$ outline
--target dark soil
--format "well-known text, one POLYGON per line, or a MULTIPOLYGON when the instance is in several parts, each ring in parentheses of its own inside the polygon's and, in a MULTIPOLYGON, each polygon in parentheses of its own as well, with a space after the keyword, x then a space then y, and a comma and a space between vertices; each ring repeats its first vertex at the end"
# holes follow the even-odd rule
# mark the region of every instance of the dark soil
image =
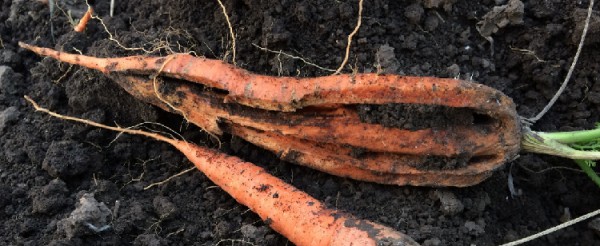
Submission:
POLYGON ((363 122, 374 124, 381 124, 387 127, 394 127, 411 130, 418 130, 431 128, 435 130, 461 125, 466 126, 474 124, 474 115, 472 110, 461 108, 456 108, 432 105, 406 104, 385 104, 383 105, 358 105, 357 108, 363 122))
MULTIPOLYGON (((599 208, 600 190, 568 160, 526 153, 480 185, 463 189, 385 186, 339 178, 278 160, 276 156, 231 136, 222 136, 221 145, 178 117, 137 101, 102 74, 39 57, 17 47, 17 41, 23 41, 67 51, 108 57, 135 54, 163 55, 173 52, 194 52, 198 55, 232 61, 229 31, 217 1, 117 1, 114 18, 109 16, 109 0, 98 0, 91 4, 115 39, 125 47, 142 47, 146 50, 126 50, 110 39, 98 20, 91 21, 84 33, 74 33, 66 13, 70 9, 76 19, 86 6, 79 1, 58 1, 63 9, 55 8, 52 21, 48 6, 38 1, 0 0, 0 220, 0 245, 286 245, 287 240, 272 230, 254 214, 231 198, 199 172, 190 172, 148 189, 143 188, 189 168, 190 164, 181 154, 166 144, 136 136, 122 136, 114 141, 115 133, 55 119, 33 111, 21 97, 26 94, 52 110, 109 124, 128 126, 143 122, 159 122, 182 132, 186 138, 261 165, 270 172, 323 201, 328 205, 389 226, 406 233, 424 245, 495 245, 517 239, 558 224, 568 216, 575 217, 599 208), (521 196, 511 195, 508 188, 509 171, 521 196)), ((576 49, 588 1, 526 0, 521 24, 512 21, 492 34, 494 47, 477 32, 477 24, 494 6, 504 4, 505 0, 390 1, 366 0, 362 26, 354 40, 346 72, 375 72, 470 79, 500 90, 514 99, 520 115, 530 117, 539 112, 558 88, 567 71, 576 49)), ((356 24, 358 1, 249 1, 223 0, 236 34, 236 65, 254 72, 271 75, 318 76, 330 73, 296 59, 259 49, 255 45, 295 55, 327 68, 335 68, 341 63, 348 35, 356 24)), ((548 131, 592 128, 600 118, 600 25, 596 22, 590 26, 591 30, 573 77, 564 95, 534 129, 548 131)), ((527 245, 599 245, 600 236, 584 222, 537 240, 527 245)), ((447 121, 450 116, 441 115, 432 120, 447 121)), ((394 119, 401 119, 392 111, 386 112, 394 119)))

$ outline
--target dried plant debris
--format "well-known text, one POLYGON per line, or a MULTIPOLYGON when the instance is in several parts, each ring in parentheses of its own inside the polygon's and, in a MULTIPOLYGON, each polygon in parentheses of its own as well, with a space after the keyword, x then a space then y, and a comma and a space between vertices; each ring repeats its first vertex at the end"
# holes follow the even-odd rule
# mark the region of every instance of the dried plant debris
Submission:
POLYGON ((524 9, 524 4, 519 0, 511 0, 505 5, 497 6, 483 16, 482 20, 477 23, 477 30, 483 37, 488 38, 495 33, 500 29, 505 27, 509 25, 518 25, 523 23, 524 9))

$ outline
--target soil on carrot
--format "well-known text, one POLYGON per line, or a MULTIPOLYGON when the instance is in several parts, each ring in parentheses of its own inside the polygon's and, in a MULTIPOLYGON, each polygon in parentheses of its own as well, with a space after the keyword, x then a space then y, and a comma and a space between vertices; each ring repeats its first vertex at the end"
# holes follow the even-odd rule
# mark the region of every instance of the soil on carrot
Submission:
POLYGON ((385 104, 383 105, 358 105, 357 108, 361 117, 361 121, 373 124, 381 124, 387 127, 395 127, 409 130, 434 129, 440 129, 453 126, 462 125, 474 125, 474 115, 471 109, 460 108, 456 108, 441 106, 411 104, 385 104))
MULTIPOLYGON (((17 47, 17 42, 22 41, 66 51, 107 57, 137 54, 163 55, 175 52, 193 52, 197 55, 232 62, 231 36, 218 1, 117 1, 113 17, 109 16, 109 0, 90 1, 105 26, 94 18, 83 33, 73 32, 70 18, 78 18, 87 8, 82 1, 56 1, 60 5, 51 16, 48 6, 39 1, 0 1, 0 179, 0 245, 286 245, 287 240, 209 181, 202 173, 191 171, 146 189, 151 184, 162 181, 192 166, 181 154, 166 144, 139 137, 122 135, 51 118, 33 111, 21 97, 26 94, 52 110, 104 123, 128 126, 144 122, 157 122, 181 132, 186 139, 232 154, 265 167, 270 172, 321 200, 328 205, 389 226, 406 233, 423 245, 495 245, 523 237, 599 208, 600 190, 569 160, 525 153, 479 185, 463 189, 386 186, 340 178, 278 160, 276 156, 229 135, 222 136, 219 141, 188 124, 180 117, 139 102, 103 74, 41 58, 17 47), (516 194, 509 192, 509 176, 516 194)), ((588 1, 524 1, 523 12, 509 14, 511 21, 503 21, 502 14, 484 16, 507 0, 395 1, 365 0, 361 27, 354 39, 346 72, 375 72, 470 79, 502 91, 514 99, 520 115, 530 118, 542 108, 560 85, 574 54, 588 1), (493 40, 493 45, 477 31, 480 26, 493 40)), ((342 61, 348 35, 356 24, 358 1, 224 1, 236 38, 236 65, 254 72, 278 76, 316 76, 330 74, 342 61)), ((557 104, 533 129, 547 131, 592 128, 600 119, 600 25, 596 22, 589 27, 588 39, 571 82, 557 104)), ((600 245, 599 235, 584 222, 534 241, 529 245, 600 245)), ((457 112, 447 114, 426 111, 417 119, 440 121, 431 124, 449 124, 457 112)), ((406 118, 395 108, 380 107, 392 125, 406 118)), ((154 130, 166 131, 155 125, 147 125, 154 130)), ((598 21, 597 6, 592 19, 598 21)))

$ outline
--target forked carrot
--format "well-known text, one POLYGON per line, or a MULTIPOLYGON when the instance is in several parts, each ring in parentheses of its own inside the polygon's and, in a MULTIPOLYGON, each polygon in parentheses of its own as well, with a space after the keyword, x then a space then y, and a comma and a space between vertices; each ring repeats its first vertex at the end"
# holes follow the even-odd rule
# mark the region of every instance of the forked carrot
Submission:
POLYGON ((78 122, 106 129, 130 134, 141 135, 171 144, 182 153, 201 171, 210 179, 240 203, 246 206, 260 216, 265 223, 297 245, 419 245, 408 236, 385 226, 366 220, 358 219, 353 216, 334 209, 329 209, 323 204, 314 198, 266 172, 263 168, 237 158, 181 140, 173 139, 154 133, 108 126, 87 120, 58 114, 41 107, 27 96, 25 97, 37 110, 62 119, 78 122))
POLYGON ((88 9, 80 20, 78 24, 74 27, 74 31, 77 32, 83 32, 85 29, 87 25, 87 24, 91 18, 93 11, 92 7, 88 7, 88 9))
POLYGON ((176 81, 157 82, 141 76, 123 75, 118 73, 108 75, 131 94, 141 100, 157 105, 163 109, 184 115, 187 120, 215 134, 220 134, 224 130, 279 155, 281 159, 309 167, 335 175, 360 180, 385 184, 431 186, 468 186, 481 182, 518 151, 518 139, 500 130, 491 130, 503 125, 492 120, 488 125, 457 126, 447 129, 427 129, 412 131, 361 122, 356 112, 344 107, 313 108, 289 112, 266 111, 233 104, 223 104, 221 96, 210 91, 194 88, 193 84, 176 81), (448 170, 430 170, 419 168, 431 161, 430 156, 443 156, 454 157, 466 153, 470 154, 472 160, 464 167, 448 170), (370 152, 362 157, 352 156, 352 147, 359 147, 370 152), (154 91, 154 85, 162 89, 154 91))
POLYGON ((112 78, 131 94, 142 100, 178 114, 212 134, 219 135, 225 130, 277 154, 292 153, 297 154, 284 156, 286 160, 340 176, 385 184, 441 186, 466 186, 479 183, 505 162, 512 159, 520 149, 521 130, 513 101, 500 92, 488 87, 469 82, 449 79, 370 74, 338 75, 315 78, 274 77, 254 74, 222 62, 180 54, 163 57, 148 57, 100 58, 70 54, 20 43, 21 47, 67 62, 100 70, 112 78), (354 104, 383 104, 387 103, 412 103, 467 108, 487 119, 473 124, 450 126, 445 128, 412 130, 389 127, 362 122, 354 104), (462 158, 464 165, 453 170, 428 170, 420 167, 431 161, 431 157, 462 158), (143 74, 159 74, 193 81, 197 84, 171 80, 163 83, 160 78, 150 79, 143 74), (352 155, 352 148, 364 149, 367 154, 358 157, 352 155))
POLYGON ((504 163, 516 157, 519 150, 556 155, 576 159, 594 160, 600 158, 600 152, 579 150, 577 146, 569 146, 574 142, 596 140, 599 130, 568 133, 545 133, 531 131, 527 126, 522 126, 511 98, 489 87, 466 81, 440 78, 369 74, 336 75, 313 78, 275 77, 254 74, 219 61, 195 57, 185 54, 175 54, 164 57, 152 57, 136 56, 120 58, 100 58, 70 54, 20 43, 21 47, 29 49, 39 54, 53 57, 59 60, 99 70, 114 78, 129 93, 145 101, 182 115, 188 120, 217 136, 224 129, 253 143, 274 152, 287 160, 336 175, 386 184, 441 186, 467 186, 479 183, 504 163), (388 104, 392 103, 429 105, 467 109, 477 120, 461 125, 450 125, 443 128, 413 130, 390 127, 362 122, 354 104, 388 104), (432 161, 449 160, 460 163, 457 168, 428 170, 427 164, 432 161), (162 83, 158 75, 194 82, 199 85, 172 80, 162 83), (364 155, 353 155, 353 149, 364 151, 364 155), (153 79, 143 78, 149 74, 155 75, 153 79), (572 140, 566 141, 561 137, 566 136, 572 140), (556 134, 562 139, 555 139, 556 134))

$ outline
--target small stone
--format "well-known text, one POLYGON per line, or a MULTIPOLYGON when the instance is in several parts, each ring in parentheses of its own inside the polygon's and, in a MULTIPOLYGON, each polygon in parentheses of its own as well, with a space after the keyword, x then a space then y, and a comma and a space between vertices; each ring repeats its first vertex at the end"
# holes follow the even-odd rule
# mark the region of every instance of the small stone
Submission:
POLYGON ((458 77, 460 74, 460 69, 459 65, 455 64, 452 64, 452 65, 446 68, 446 70, 448 74, 448 76, 453 77, 458 77))
POLYGON ((436 30, 439 25, 439 21, 440 21, 438 17, 434 15, 428 15, 425 20, 425 28, 426 30, 431 32, 436 30))
POLYGON ((436 190, 435 192, 434 190, 434 195, 441 203, 441 210, 445 215, 449 215, 452 216, 462 212, 464 210, 464 206, 463 204, 452 192, 448 191, 436 190))
POLYGON ((377 58, 376 64, 380 70, 379 72, 384 73, 395 73, 399 70, 400 66, 399 62, 395 56, 394 48, 387 44, 385 44, 380 46, 377 50, 376 55, 376 60, 377 58))
POLYGON ((422 6, 420 4, 416 3, 412 4, 407 7, 406 8, 404 14, 410 23, 414 24, 418 24, 421 20, 423 13, 424 15, 424 10, 422 6))
POLYGON ((475 222, 471 221, 467 221, 464 225, 470 235, 477 236, 481 235, 485 233, 484 226, 482 226, 475 222))
POLYGON ((16 53, 12 50, 8 49, 2 49, 4 50, 0 50, 0 63, 3 64, 10 66, 16 66, 22 63, 21 57, 16 53))
POLYGON ((15 95, 19 92, 17 87, 18 85, 22 85, 23 76, 21 74, 15 73, 11 67, 5 66, 0 66, 0 92, 10 95, 15 95))
POLYGON ((442 243, 440 239, 436 237, 437 238, 433 238, 425 240, 422 245, 425 246, 438 246, 442 245, 442 243))
POLYGON ((134 246, 158 246, 167 245, 164 239, 160 238, 158 235, 154 234, 142 234, 138 236, 137 236, 133 243, 134 246))
POLYGON ((66 195, 68 191, 66 183, 59 179, 54 179, 45 186, 40 189, 34 189, 32 195, 32 207, 33 213, 43 213, 48 214, 56 211, 60 209, 65 206, 67 202, 66 195))
POLYGON ((97 152, 75 141, 69 140, 57 141, 52 142, 46 153, 45 157, 42 163, 42 168, 48 172, 53 177, 67 178, 81 174, 87 171, 88 169, 97 167, 101 165, 101 157, 97 152))
POLYGON ((58 222, 57 227, 57 231, 66 235, 67 239, 84 235, 89 235, 103 232, 109 230, 110 226, 108 223, 108 219, 111 213, 107 206, 103 203, 97 201, 92 194, 85 193, 80 199, 75 208, 68 217, 58 222))
POLYGON ((13 106, 8 108, 1 112, 0 113, 0 131, 1 131, 9 124, 19 119, 20 113, 16 107, 13 106))
POLYGON ((162 196, 158 196, 153 199, 153 204, 155 211, 160 217, 162 219, 166 219, 170 217, 173 217, 177 212, 177 208, 175 204, 170 201, 167 197, 162 196))
POLYGON ((592 220, 588 223, 588 228, 594 230, 597 235, 600 236, 600 217, 592 220))

